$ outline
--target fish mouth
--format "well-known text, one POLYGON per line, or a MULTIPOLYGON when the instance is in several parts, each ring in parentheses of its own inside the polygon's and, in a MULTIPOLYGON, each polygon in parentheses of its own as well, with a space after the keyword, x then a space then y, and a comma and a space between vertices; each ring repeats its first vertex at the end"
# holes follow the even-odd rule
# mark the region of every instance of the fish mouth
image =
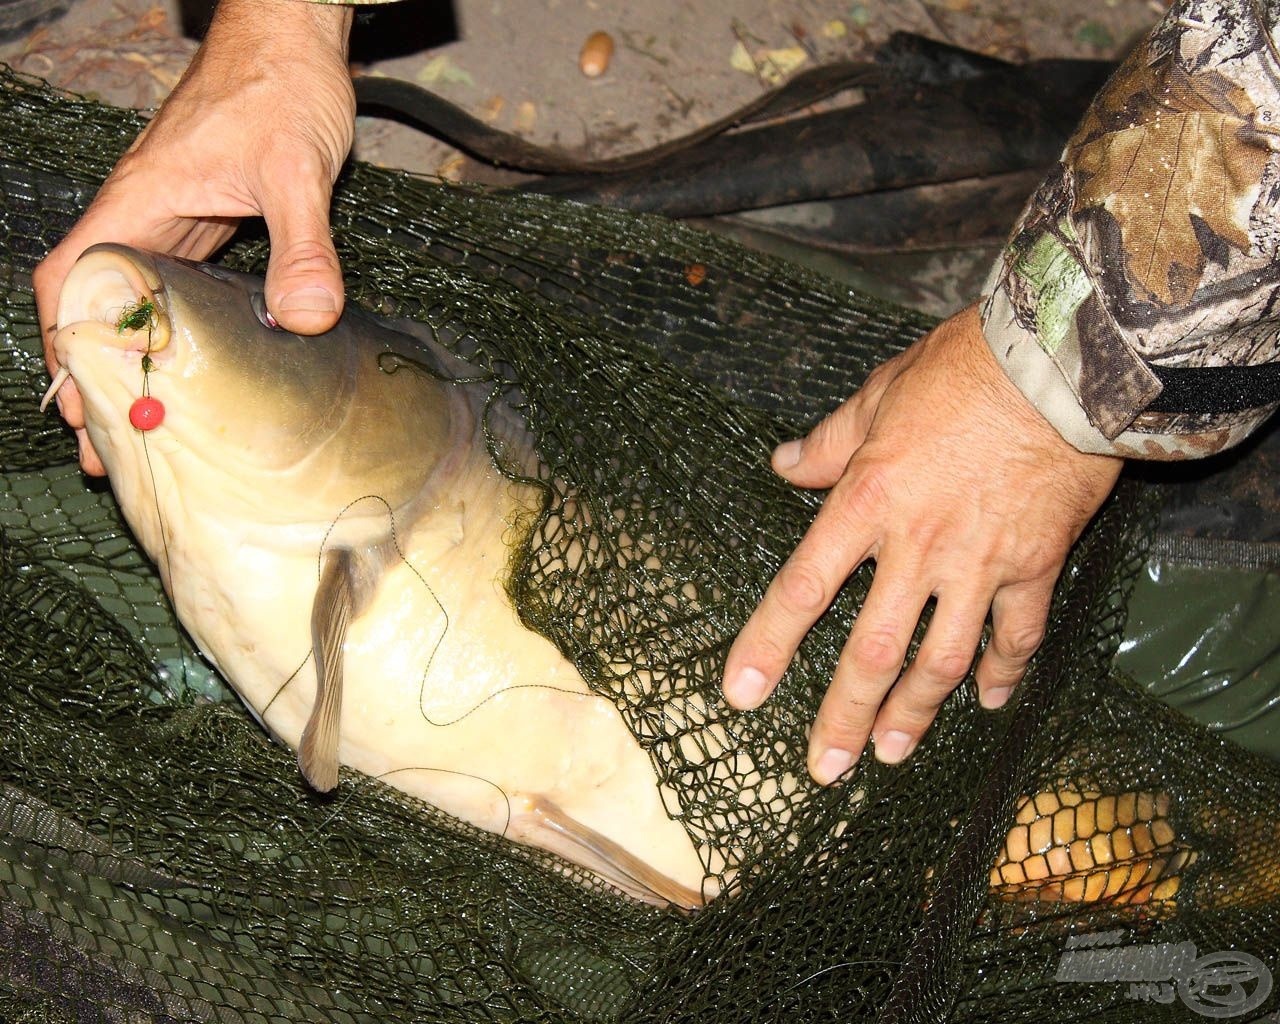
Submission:
POLYGON ((144 252, 114 243, 101 243, 86 249, 67 276, 61 291, 54 342, 54 352, 61 366, 41 402, 40 409, 45 409, 61 387, 73 374, 68 367, 71 348, 89 343, 122 352, 152 356, 169 346, 173 328, 166 308, 164 284, 152 258, 144 252))

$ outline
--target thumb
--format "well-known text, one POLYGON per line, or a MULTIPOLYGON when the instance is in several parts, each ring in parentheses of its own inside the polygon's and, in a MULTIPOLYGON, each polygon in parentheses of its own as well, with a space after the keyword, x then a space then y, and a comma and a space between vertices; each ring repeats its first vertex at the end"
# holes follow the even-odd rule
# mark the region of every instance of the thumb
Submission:
POLYGON ((266 281, 266 305, 282 328, 296 333, 309 335, 322 333, 336 326, 344 303, 344 291, 340 264, 330 236, 328 210, 330 197, 328 188, 323 186, 315 191, 283 195, 264 205, 263 211, 272 243, 266 281))
POLYGON ((909 363, 910 349, 884 362, 870 373, 860 389, 833 412, 824 418, 804 439, 785 442, 776 448, 772 457, 772 469, 792 484, 808 488, 830 488, 839 481, 849 461, 865 441, 887 390, 909 363))
POLYGON ((850 459, 865 439, 868 418, 861 413, 865 393, 858 393, 826 417, 804 439, 785 442, 776 448, 772 457, 772 468, 791 483, 801 487, 826 488, 833 486, 841 477, 850 459))

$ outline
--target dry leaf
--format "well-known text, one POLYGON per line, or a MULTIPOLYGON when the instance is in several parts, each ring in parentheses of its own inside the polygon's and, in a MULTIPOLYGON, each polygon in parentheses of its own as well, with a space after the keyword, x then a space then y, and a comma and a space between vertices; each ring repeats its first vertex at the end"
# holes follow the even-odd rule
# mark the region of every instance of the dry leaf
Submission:
POLYGON ((448 55, 441 54, 429 60, 417 73, 415 77, 421 84, 456 83, 473 86, 474 82, 470 73, 454 64, 448 55))
POLYGON ((1191 77, 1166 62, 1129 61, 1086 117, 1069 146, 1077 177, 1076 211, 1100 207, 1112 214, 1121 232, 1128 280, 1142 298, 1167 305, 1188 302, 1201 279, 1207 260, 1191 216, 1195 216, 1219 238, 1242 253, 1249 251, 1248 222, 1256 190, 1270 150, 1256 140, 1252 105, 1243 91, 1215 72, 1191 77))
POLYGON ((436 175, 443 180, 458 182, 462 180, 466 164, 466 158, 461 155, 452 155, 439 164, 436 170, 436 175))
POLYGON ((789 74, 808 60, 808 52, 802 47, 798 46, 775 49, 761 49, 752 54, 748 52, 744 44, 740 41, 734 46, 730 59, 730 64, 734 69, 755 75, 770 85, 777 85, 789 74))
POLYGON ((513 127, 516 132, 524 134, 532 131, 537 121, 537 107, 530 101, 523 101, 518 106, 513 127))
POLYGON ((761 72, 764 79, 771 84, 777 84, 793 71, 806 63, 809 58, 808 53, 801 45, 767 50, 761 55, 761 72))
POLYGON ((756 66, 744 43, 739 40, 735 43, 730 56, 730 65, 733 69, 754 75, 756 71, 756 66))

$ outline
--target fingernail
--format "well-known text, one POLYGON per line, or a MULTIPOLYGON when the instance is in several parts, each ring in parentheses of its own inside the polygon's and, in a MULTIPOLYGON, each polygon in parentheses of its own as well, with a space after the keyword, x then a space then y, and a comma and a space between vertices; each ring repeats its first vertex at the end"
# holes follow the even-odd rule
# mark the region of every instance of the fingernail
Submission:
POLYGON ((775 449, 772 460, 775 468, 779 470, 786 470, 794 467, 800 460, 802 449, 802 442, 798 440, 792 440, 781 444, 775 449))
POLYGON ((324 288, 318 287, 306 287, 287 294, 281 300, 279 306, 279 312, 296 311, 319 312, 334 312, 337 308, 336 302, 332 294, 324 288))
POLYGON ((1000 687, 984 690, 980 694, 980 703, 985 709, 994 710, 1003 707, 1008 700, 1012 691, 1012 687, 1000 687))
POLYGON ((887 764, 896 764, 906 759, 914 751, 917 741, 907 733, 896 730, 891 730, 875 738, 875 754, 878 761, 887 764))
POLYGON ((764 674, 753 667, 748 666, 740 669, 730 678, 725 681, 724 688, 726 697, 733 706, 744 709, 751 709, 762 703, 766 695, 768 684, 764 674))
POLYGON ((824 752, 815 764, 812 774, 817 782, 824 786, 832 784, 850 769, 854 761, 854 757, 851 752, 837 748, 831 748, 824 752))

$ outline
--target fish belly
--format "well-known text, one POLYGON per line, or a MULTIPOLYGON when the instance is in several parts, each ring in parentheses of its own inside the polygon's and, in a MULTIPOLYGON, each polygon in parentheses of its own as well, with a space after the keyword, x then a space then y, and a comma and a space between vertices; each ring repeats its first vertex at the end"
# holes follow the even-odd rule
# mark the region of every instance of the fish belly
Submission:
POLYGON ((467 496, 435 510, 427 523, 409 532, 402 558, 386 571, 372 602, 348 631, 340 756, 343 761, 471 823, 511 839, 548 850, 588 868, 632 894, 660 902, 699 904, 705 868, 686 829, 674 817, 680 810, 677 794, 660 785, 654 765, 611 701, 594 693, 554 645, 521 623, 503 589, 514 521, 523 515, 535 496, 503 478, 453 491, 467 496))
MULTIPOLYGON (((348 628, 345 642, 339 760, 471 824, 573 861, 639 899, 695 907, 715 893, 703 892, 705 866, 679 815, 678 795, 660 783, 653 763, 610 700, 592 693, 580 674, 549 641, 521 624, 503 589, 515 523, 526 517, 536 495, 491 471, 459 479, 447 498, 416 523, 396 522, 388 532, 396 547, 367 604, 348 628)), ((186 530, 171 552, 174 604, 199 643, 274 737, 296 750, 315 701, 310 617, 321 547, 334 532, 322 525, 300 542, 274 546, 247 530, 220 522, 186 530)))

